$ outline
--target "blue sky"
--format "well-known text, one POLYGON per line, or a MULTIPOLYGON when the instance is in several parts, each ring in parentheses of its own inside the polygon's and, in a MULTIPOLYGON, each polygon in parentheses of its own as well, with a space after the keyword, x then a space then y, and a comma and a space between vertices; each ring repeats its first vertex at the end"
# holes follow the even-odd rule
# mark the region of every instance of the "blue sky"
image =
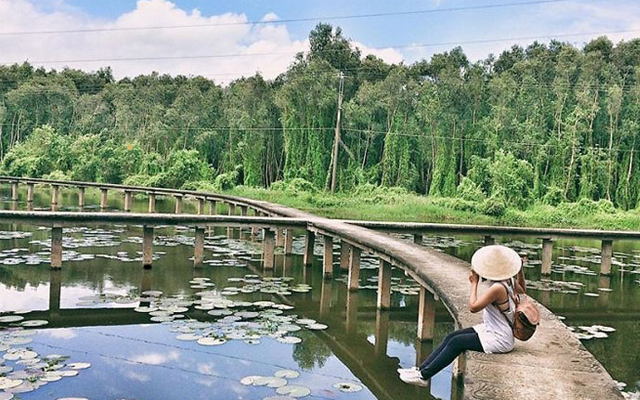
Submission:
POLYGON ((515 44, 526 46, 536 38, 544 43, 555 37, 578 46, 605 32, 615 43, 640 36, 640 0, 577 0, 538 2, 534 0, 422 0, 368 1, 234 0, 118 0, 100 1, 78 0, 0 0, 0 63, 29 60, 42 66, 60 68, 66 66, 94 70, 106 64, 111 65, 117 77, 147 73, 153 70, 174 74, 203 74, 223 83, 241 75, 259 71, 270 78, 285 70, 296 52, 306 50, 308 33, 323 17, 350 16, 366 14, 436 10, 441 12, 361 18, 323 20, 341 27, 345 36, 352 39, 365 53, 372 53, 391 63, 417 61, 460 44, 472 61, 483 59, 490 53, 497 54, 515 44), (2 35, 2 32, 60 31, 60 30, 108 29, 100 32, 2 35), (126 31, 121 29, 170 25, 210 25, 198 28, 126 31), (265 17, 279 22, 267 25, 227 24, 261 20, 265 17), (313 19, 301 22, 282 21, 301 18, 313 19), (201 59, 187 57, 231 55, 201 59), (486 5, 510 5, 501 7, 478 8, 486 5), (21 46, 15 46, 16 39, 20 39, 21 46), (226 26, 210 27, 221 22, 226 26), (471 7, 475 9, 450 10, 471 7))

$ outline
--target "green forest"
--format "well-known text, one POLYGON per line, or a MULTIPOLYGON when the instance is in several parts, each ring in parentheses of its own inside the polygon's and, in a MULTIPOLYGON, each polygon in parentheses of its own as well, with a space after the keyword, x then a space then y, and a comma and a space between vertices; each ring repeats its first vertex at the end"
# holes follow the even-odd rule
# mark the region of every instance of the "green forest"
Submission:
POLYGON ((537 204, 586 203, 605 209, 636 209, 640 198, 640 39, 615 44, 603 36, 579 48, 561 41, 517 47, 473 64, 459 47, 410 65, 390 65, 371 55, 364 57, 339 28, 319 23, 310 33, 310 52, 294 57, 287 71, 271 81, 258 75, 240 78, 224 86, 206 78, 153 74, 115 80, 108 66, 92 73, 73 69, 47 70, 27 64, 0 66, 0 150, 1 174, 167 187, 221 190, 293 186, 307 192, 329 191, 341 72, 344 76, 336 186, 337 193, 407 193, 447 200, 452 208, 498 215, 508 208, 523 210, 537 204))

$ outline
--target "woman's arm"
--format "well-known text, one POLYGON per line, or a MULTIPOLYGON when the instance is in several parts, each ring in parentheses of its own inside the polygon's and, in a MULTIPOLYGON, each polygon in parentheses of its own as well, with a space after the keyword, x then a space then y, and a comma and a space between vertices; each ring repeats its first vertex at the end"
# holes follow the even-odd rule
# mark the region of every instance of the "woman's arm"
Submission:
POLYGON ((472 270, 470 274, 469 279, 471 284, 470 293, 469 304, 469 308, 472 313, 476 313, 482 310, 497 299, 500 293, 501 286, 497 285, 493 285, 487 290, 478 298, 477 295, 477 289, 478 285, 479 277, 476 272, 472 270))

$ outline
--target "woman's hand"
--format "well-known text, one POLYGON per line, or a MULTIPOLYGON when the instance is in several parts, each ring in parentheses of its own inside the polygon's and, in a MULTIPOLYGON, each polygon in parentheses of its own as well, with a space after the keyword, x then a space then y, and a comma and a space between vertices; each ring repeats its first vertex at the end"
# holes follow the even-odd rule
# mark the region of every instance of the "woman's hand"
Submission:
POLYGON ((471 270, 469 276, 469 280, 472 285, 477 285, 479 281, 479 275, 473 270, 471 270))

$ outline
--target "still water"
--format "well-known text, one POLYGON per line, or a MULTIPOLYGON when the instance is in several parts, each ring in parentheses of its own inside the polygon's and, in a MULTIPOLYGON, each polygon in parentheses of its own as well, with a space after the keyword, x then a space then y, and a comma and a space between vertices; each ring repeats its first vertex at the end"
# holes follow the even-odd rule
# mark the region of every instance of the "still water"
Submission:
MULTIPOLYGON (((93 399, 286 399, 285 395, 332 399, 456 399, 461 391, 451 384, 450 368, 433 378, 430 388, 414 388, 399 381, 395 368, 411 366, 431 352, 431 343, 416 343, 417 285, 395 269, 391 312, 376 312, 377 259, 363 257, 360 290, 355 294, 347 293, 344 274, 329 281, 322 279, 319 241, 313 267, 302 266, 302 235, 294 239, 294 256, 277 255, 274 272, 261 270, 260 238, 247 231, 207 230, 204 268, 193 269, 193 231, 186 227, 156 228, 154 267, 145 271, 141 265, 141 226, 78 226, 64 230, 64 258, 62 271, 50 271, 48 261, 49 229, 32 225, 6 224, 0 227, 0 313, 25 320, 1 323, 2 327, 28 325, 24 330, 4 329, 0 343, 8 343, 0 369, 7 379, 0 378, 0 387, 22 384, 4 391, 26 391, 14 395, 22 399, 54 399, 70 397, 93 399)), ((559 315, 583 337, 583 343, 618 381, 626 383, 631 392, 638 387, 640 361, 636 357, 640 325, 638 277, 635 270, 640 270, 640 243, 614 242, 614 266, 611 278, 598 277, 598 241, 558 241, 554 250, 554 273, 546 278, 539 275, 539 242, 501 238, 502 243, 530 253, 530 262, 525 270, 532 295, 559 315)), ((481 243, 475 237, 429 237, 424 244, 468 260, 481 243)), ((439 307, 435 345, 454 327, 450 317, 439 307)), ((36 207, 46 207, 51 196, 43 189, 36 192, 36 207)), ((169 199, 158 199, 157 212, 173 212, 174 202, 169 199)), ((78 204, 72 192, 62 194, 62 205, 78 204)), ((133 211, 146 211, 146 199, 134 200, 133 211)), ((87 204, 99 204, 99 194, 87 191, 87 204)), ((121 209, 120 199, 113 196, 109 206, 121 209)), ((195 212, 195 205, 185 201, 185 212, 195 212)), ((12 208, 5 189, 3 208, 12 208)))

